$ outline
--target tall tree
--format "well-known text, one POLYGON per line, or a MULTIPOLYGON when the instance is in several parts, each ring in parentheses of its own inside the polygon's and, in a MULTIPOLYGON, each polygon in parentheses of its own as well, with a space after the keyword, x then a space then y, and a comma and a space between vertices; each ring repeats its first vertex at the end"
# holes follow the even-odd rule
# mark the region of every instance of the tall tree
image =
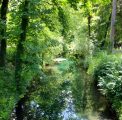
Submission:
POLYGON ((89 13, 88 18, 88 35, 90 38, 91 34, 91 19, 92 17, 89 13))
POLYGON ((0 36, 0 67, 4 67, 5 65, 6 50, 6 45, 7 47, 6 43, 7 45, 6 40, 6 22, 7 18, 5 17, 7 17, 7 13, 9 0, 4 0, 2 1, 1 10, 1 18, 0 16, 1 21, 0 19, 1 23, 0 36))
POLYGON ((62 48, 63 46, 63 51, 61 55, 64 57, 66 57, 67 49, 66 43, 69 43, 67 42, 68 40, 68 36, 70 27, 69 29, 69 23, 68 19, 69 19, 62 6, 61 7, 61 3, 58 3, 60 2, 56 0, 52 0, 52 1, 57 8, 58 10, 58 16, 59 22, 60 22, 62 26, 61 35, 62 35, 64 40, 63 41, 62 48))
MULTIPOLYGON (((16 91, 17 89, 17 95, 23 94, 21 92, 21 86, 20 84, 21 80, 22 64, 23 63, 22 60, 22 56, 24 53, 24 49, 23 42, 25 42, 26 38, 27 29, 29 20, 28 11, 29 13, 29 0, 24 0, 23 4, 22 17, 21 28, 22 32, 20 34, 20 38, 18 42, 16 56, 16 60, 15 73, 16 87, 17 85, 16 89, 17 87, 16 91)), ((20 99, 18 102, 16 109, 16 114, 17 120, 23 120, 23 108, 22 103, 23 99, 20 99)))
POLYGON ((112 6, 112 10, 111 23, 111 27, 110 40, 110 52, 112 52, 114 47, 115 37, 115 28, 116 16, 117 2, 117 0, 113 0, 112 6))

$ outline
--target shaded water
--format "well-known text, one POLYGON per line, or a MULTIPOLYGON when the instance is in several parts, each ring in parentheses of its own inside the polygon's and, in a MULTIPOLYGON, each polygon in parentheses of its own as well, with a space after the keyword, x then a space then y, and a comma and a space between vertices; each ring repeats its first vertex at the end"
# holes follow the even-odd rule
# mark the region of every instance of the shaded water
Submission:
POLYGON ((42 82, 39 90, 34 92, 30 97, 26 104, 25 116, 25 120, 117 120, 113 118, 112 119, 112 115, 109 117, 101 113, 104 113, 106 107, 106 103, 105 103, 103 98, 102 100, 99 94, 100 94, 95 88, 97 87, 92 85, 91 81, 86 72, 76 66, 71 68, 68 61, 63 64, 58 65, 60 66, 56 66, 49 68, 48 69, 46 75, 47 76, 42 82), (92 88, 90 87, 93 86, 92 88), (99 106, 100 103, 100 108, 99 106))

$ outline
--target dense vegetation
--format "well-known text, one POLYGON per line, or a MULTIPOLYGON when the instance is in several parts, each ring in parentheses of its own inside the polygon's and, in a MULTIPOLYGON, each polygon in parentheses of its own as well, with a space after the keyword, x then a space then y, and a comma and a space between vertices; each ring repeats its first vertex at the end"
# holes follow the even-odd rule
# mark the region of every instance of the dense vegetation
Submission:
POLYGON ((110 106, 114 111, 116 115, 116 119, 122 120, 122 57, 121 53, 122 41, 121 29, 122 24, 121 20, 122 16, 122 4, 121 0, 69 0, 0 0, 0 120, 7 120, 16 118, 18 120, 22 120, 26 119, 31 120, 62 120, 63 118, 60 114, 66 105, 65 100, 71 94, 65 91, 72 91, 73 103, 74 101, 76 111, 81 114, 93 109, 92 97, 92 93, 90 93, 92 87, 100 91, 99 95, 105 98, 110 106))

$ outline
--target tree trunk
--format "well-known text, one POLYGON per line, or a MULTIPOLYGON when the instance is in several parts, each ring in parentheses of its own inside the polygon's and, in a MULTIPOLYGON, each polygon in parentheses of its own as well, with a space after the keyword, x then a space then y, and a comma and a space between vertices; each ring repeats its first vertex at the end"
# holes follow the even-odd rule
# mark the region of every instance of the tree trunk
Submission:
POLYGON ((90 14, 88 16, 88 35, 90 39, 91 33, 91 18, 92 18, 90 14))
POLYGON ((111 14, 110 14, 109 18, 106 24, 105 30, 104 39, 101 43, 100 47, 103 51, 104 50, 106 42, 107 34, 110 26, 111 14))
POLYGON ((0 36, 1 34, 0 39, 0 67, 4 67, 5 65, 6 50, 6 45, 7 47, 6 42, 6 19, 7 21, 6 15, 7 17, 8 4, 9 0, 4 0, 2 1, 1 10, 1 19, 0 17, 1 21, 0 19, 1 23, 0 36))
POLYGON ((110 39, 110 49, 109 49, 112 54, 114 46, 115 38, 115 28, 116 16, 117 2, 117 0, 113 0, 112 7, 113 5, 112 10, 111 22, 111 26, 110 39))
POLYGON ((53 0, 54 5, 57 6, 58 12, 58 17, 60 24, 61 22, 62 27, 61 34, 63 37, 63 43, 62 44, 63 50, 61 54, 62 57, 66 57, 67 50, 67 46, 65 45, 69 42, 67 42, 67 37, 69 29, 68 21, 66 17, 65 13, 62 7, 59 5, 57 0, 53 0))
POLYGON ((119 1, 120 5, 120 13, 122 17, 122 0, 119 1))
MULTIPOLYGON (((20 38, 18 42, 17 48, 16 59, 15 73, 16 87, 17 93, 17 97, 19 100, 19 95, 23 94, 22 93, 21 83, 20 85, 21 81, 20 83, 21 79, 22 65, 23 64, 22 57, 22 56, 24 53, 24 48, 23 44, 26 39, 26 36, 29 19, 28 15, 29 1, 30 0, 25 0, 23 4, 23 12, 21 26, 22 33, 20 34, 20 38)), ((22 104, 23 106, 23 101, 22 99, 20 100, 19 101, 16 108, 16 114, 17 120, 23 120, 23 109, 22 104)))
POLYGON ((63 48, 62 57, 66 57, 67 49, 67 45, 66 47, 67 42, 67 38, 68 32, 67 34, 68 30, 68 27, 70 26, 68 26, 66 17, 63 9, 58 5, 57 4, 58 9, 58 13, 59 21, 62 25, 62 29, 61 33, 63 37, 63 42, 62 46, 63 48))
POLYGON ((0 4, 2 1, 3 0, 0 0, 0 4))
POLYGON ((23 13, 22 17, 21 28, 22 32, 21 32, 19 41, 18 42, 17 48, 16 59, 15 74, 15 78, 17 86, 17 92, 20 92, 21 89, 19 88, 20 84, 21 77, 22 63, 23 63, 22 60, 22 56, 24 53, 24 48, 23 43, 26 39, 26 35, 28 23, 29 22, 28 13, 28 4, 29 4, 28 0, 25 0, 23 7, 23 13))

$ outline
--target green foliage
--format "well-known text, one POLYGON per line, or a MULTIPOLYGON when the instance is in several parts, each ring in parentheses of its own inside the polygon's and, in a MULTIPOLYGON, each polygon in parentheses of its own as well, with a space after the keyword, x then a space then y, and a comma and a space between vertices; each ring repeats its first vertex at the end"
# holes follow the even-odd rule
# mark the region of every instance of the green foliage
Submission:
POLYGON ((102 52, 95 53, 97 54, 93 57, 89 57, 88 60, 89 67, 87 73, 88 71, 88 74, 94 75, 94 73, 97 67, 98 67, 102 60, 104 60, 108 57, 107 52, 104 51, 102 52))
MULTIPOLYGON (((44 1, 36 0, 29 0, 29 10, 27 16, 29 16, 29 22, 26 33, 26 40, 22 43, 24 50, 21 56, 22 67, 20 72, 19 72, 21 79, 19 82, 19 86, 21 89, 22 94, 18 97, 23 97, 27 90, 27 88, 30 84, 32 80, 43 72, 47 71, 44 69, 46 64, 52 64, 53 58, 61 57, 65 51, 67 57, 71 57, 76 53, 81 54, 84 56, 89 54, 88 45, 87 35, 81 32, 87 31, 87 23, 81 14, 81 11, 75 11, 70 5, 67 0, 60 1, 56 0, 48 0, 50 1, 42 0, 44 1)), ((9 1, 9 10, 7 16, 7 57, 6 55, 8 67, 7 65, 9 71, 5 73, 1 73, 1 88, 0 92, 1 92, 3 100, 2 106, 0 112, 5 111, 6 115, 1 114, 1 119, 5 118, 6 120, 10 115, 10 111, 12 111, 15 106, 16 102, 17 96, 15 97, 16 90, 15 73, 15 56, 17 48, 18 41, 20 40, 20 35, 23 31, 21 29, 22 15, 25 14, 22 10, 24 0, 19 1, 13 0, 9 1), (9 84, 7 80, 4 80, 9 78, 9 81, 12 88, 8 90, 9 86, 5 86, 9 84), (4 93, 3 88, 7 90, 7 94, 5 98, 4 93), (6 105, 11 104, 7 111, 6 105), (10 72, 10 75, 6 74, 10 72), (13 98, 9 100, 8 98, 13 98)), ((59 69, 63 71, 61 75, 64 73, 72 70, 74 66, 73 65, 74 63, 70 61, 64 61, 59 65, 59 69)), ((53 86, 48 79, 48 83, 47 85, 52 91, 56 91, 58 86, 60 88, 62 81, 60 80, 60 85, 56 84, 55 86, 53 82, 53 86)), ((50 92, 48 91, 45 96, 50 92)), ((53 96, 52 93, 49 97, 53 96)), ((46 88, 45 92, 48 90, 46 88)), ((53 94, 58 94, 57 92, 53 94)))
POLYGON ((79 0, 68 0, 69 4, 70 2, 71 7, 73 7, 75 9, 79 8, 78 7, 78 3, 81 1, 79 0))
POLYGON ((10 64, 6 66, 8 67, 7 68, 3 70, 0 70, 0 97, 1 95, 0 102, 0 119, 4 120, 8 119, 11 112, 13 111, 11 111, 13 108, 14 103, 15 105, 16 88, 15 82, 14 79, 14 75, 13 77, 14 73, 14 69, 12 65, 10 64))
MULTIPOLYGON (((24 0, 16 1, 18 0, 9 0, 9 8, 7 16, 7 30, 6 34, 7 40, 7 48, 6 65, 5 69, 0 69, 0 93, 1 97, 0 104, 0 119, 7 120, 11 113, 17 103, 15 75, 15 67, 17 63, 15 64, 18 41, 22 38, 20 36, 23 31, 21 27, 22 17, 24 15, 28 16, 29 20, 27 29, 26 33, 26 40, 22 44, 24 49, 22 54, 20 58, 21 59, 22 67, 19 73, 21 78, 19 82, 20 87, 22 92, 18 97, 22 97, 26 94, 27 88, 30 84, 32 80, 35 80, 35 84, 37 79, 42 74, 46 76, 46 77, 40 80, 39 87, 37 84, 33 85, 40 88, 30 95, 30 99, 34 99, 36 103, 40 105, 48 116, 52 115, 53 112, 56 113, 60 112, 60 106, 56 110, 55 106, 61 105, 64 101, 60 98, 66 96, 61 92, 68 82, 63 80, 65 79, 62 77, 67 71, 71 74, 66 77, 68 80, 71 76, 74 80, 74 84, 72 85, 73 93, 76 99, 78 104, 76 106, 82 107, 83 91, 82 87, 84 83, 83 79, 79 80, 82 76, 76 73, 81 71, 76 67, 81 67, 86 69, 90 63, 90 66, 87 72, 95 75, 95 77, 100 76, 96 79, 99 80, 99 86, 101 87, 101 91, 109 97, 114 96, 112 100, 117 104, 115 98, 119 100, 121 96, 120 79, 121 69, 122 68, 118 66, 122 63, 114 61, 116 57, 108 56, 106 52, 99 53, 93 58, 91 57, 96 47, 100 46, 102 41, 106 41, 109 35, 108 29, 106 29, 107 25, 110 22, 108 14, 109 14, 111 9, 110 5, 111 1, 109 0, 86 0, 88 1, 82 0, 29 0, 29 4, 28 13, 23 12, 23 4, 24 0), (66 57, 67 60, 62 62, 56 66, 58 69, 53 68, 57 71, 56 72, 52 71, 54 63, 54 59, 60 57, 66 57), (91 37, 88 36, 88 17, 91 16, 91 21, 90 25, 91 29, 91 37), (102 70, 106 73, 103 77, 101 70, 102 70), (50 69, 47 70, 47 64, 50 69), (73 71, 74 77, 71 73, 73 71), (77 91, 80 90, 81 92, 77 91)), ((117 38, 118 42, 121 38, 120 33, 121 29, 118 24, 117 29, 118 33, 117 38)), ((0 27, 5 27, 1 22, 0 27)), ((118 19, 120 19, 122 15, 118 15, 118 19)), ((50 119, 43 116, 44 119, 50 119)), ((33 113, 33 109, 31 112, 33 113)))
POLYGON ((122 57, 119 53, 119 55, 107 55, 107 56, 105 55, 101 57, 101 56, 94 59, 94 64, 92 63, 92 68, 93 68, 92 70, 95 82, 96 81, 97 81, 99 89, 103 95, 105 95, 109 100, 112 104, 115 109, 116 109, 119 114, 120 117, 121 113, 120 111, 121 109, 122 98, 121 100, 122 96, 122 66, 121 68, 122 64, 122 57), (94 65, 94 68, 93 66, 94 65))

